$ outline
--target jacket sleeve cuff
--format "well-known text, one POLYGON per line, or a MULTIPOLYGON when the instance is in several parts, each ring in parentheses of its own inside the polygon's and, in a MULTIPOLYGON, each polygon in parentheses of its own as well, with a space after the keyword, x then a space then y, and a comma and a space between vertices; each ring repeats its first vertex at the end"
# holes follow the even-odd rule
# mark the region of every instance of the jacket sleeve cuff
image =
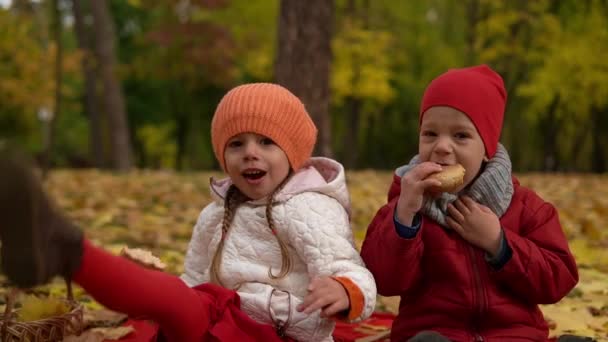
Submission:
POLYGON ((494 270, 499 270, 511 259, 512 255, 512 251, 506 240, 505 235, 503 230, 501 230, 500 245, 499 249, 497 253, 494 257, 490 257, 487 253, 485 257, 486 260, 494 270))
POLYGON ((406 239, 410 239, 414 238, 417 234, 421 225, 421 217, 419 213, 414 216, 411 227, 403 224, 399 222, 396 216, 396 209, 393 215, 393 219, 396 231, 399 236, 406 239))
POLYGON ((364 296, 362 292, 358 286, 350 279, 346 277, 331 277, 340 283, 345 289, 348 295, 350 303, 350 307, 348 310, 346 317, 349 321, 355 320, 356 318, 360 317, 363 312, 365 301, 364 296))

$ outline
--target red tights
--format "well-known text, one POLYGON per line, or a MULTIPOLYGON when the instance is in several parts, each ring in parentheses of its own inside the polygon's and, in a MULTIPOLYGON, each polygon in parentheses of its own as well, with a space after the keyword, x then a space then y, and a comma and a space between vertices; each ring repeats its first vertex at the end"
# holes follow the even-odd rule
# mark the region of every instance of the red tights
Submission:
POLYGON ((85 240, 82 260, 80 268, 74 277, 74 281, 84 288, 95 300, 112 310, 125 313, 132 317, 145 317, 158 323, 163 334, 169 342, 232 341, 254 341, 277 342, 282 341, 276 334, 272 326, 254 321, 241 311, 239 298, 236 292, 211 284, 203 284, 193 288, 188 287, 180 278, 169 274, 144 268, 124 258, 113 255, 92 245, 89 241, 85 240))

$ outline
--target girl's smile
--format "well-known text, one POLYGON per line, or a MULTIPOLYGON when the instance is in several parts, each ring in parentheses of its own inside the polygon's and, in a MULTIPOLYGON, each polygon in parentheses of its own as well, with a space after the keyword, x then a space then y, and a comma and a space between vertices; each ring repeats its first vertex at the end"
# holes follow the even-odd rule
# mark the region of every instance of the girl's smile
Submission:
POLYGON ((256 185, 262 183, 264 178, 267 172, 256 168, 249 168, 242 172, 242 175, 249 184, 256 185))

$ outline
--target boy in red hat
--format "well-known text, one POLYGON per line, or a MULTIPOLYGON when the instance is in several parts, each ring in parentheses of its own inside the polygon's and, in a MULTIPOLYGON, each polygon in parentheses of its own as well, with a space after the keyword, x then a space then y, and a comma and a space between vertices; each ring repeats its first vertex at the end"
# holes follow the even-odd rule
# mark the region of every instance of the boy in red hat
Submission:
POLYGON ((397 341, 547 341, 549 329, 537 304, 555 303, 564 297, 578 282, 577 267, 561 227, 556 209, 531 190, 524 187, 513 177, 508 153, 499 142, 507 96, 502 78, 486 65, 449 70, 432 81, 425 91, 420 109, 419 152, 408 164, 397 169, 388 196, 388 203, 379 210, 370 225, 362 249, 362 257, 374 275, 380 295, 401 297, 399 313, 393 325, 391 339, 397 341), (439 185, 439 181, 429 176, 452 164, 460 164, 465 168, 464 183, 452 193, 434 194, 430 189, 439 185))

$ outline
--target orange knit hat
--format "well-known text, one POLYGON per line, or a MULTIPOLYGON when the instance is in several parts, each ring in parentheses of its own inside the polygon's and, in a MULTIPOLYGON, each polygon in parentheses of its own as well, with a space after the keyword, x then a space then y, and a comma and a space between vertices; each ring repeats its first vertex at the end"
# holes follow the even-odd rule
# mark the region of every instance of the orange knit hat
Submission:
POLYGON ((317 129, 301 101, 288 90, 281 86, 269 83, 253 83, 239 86, 232 89, 221 100, 215 112, 211 126, 211 135, 214 152, 217 159, 224 170, 226 170, 224 155, 225 148, 229 139, 238 134, 248 132, 263 135, 273 140, 285 153, 293 170, 298 170, 310 157, 316 141, 317 129))

